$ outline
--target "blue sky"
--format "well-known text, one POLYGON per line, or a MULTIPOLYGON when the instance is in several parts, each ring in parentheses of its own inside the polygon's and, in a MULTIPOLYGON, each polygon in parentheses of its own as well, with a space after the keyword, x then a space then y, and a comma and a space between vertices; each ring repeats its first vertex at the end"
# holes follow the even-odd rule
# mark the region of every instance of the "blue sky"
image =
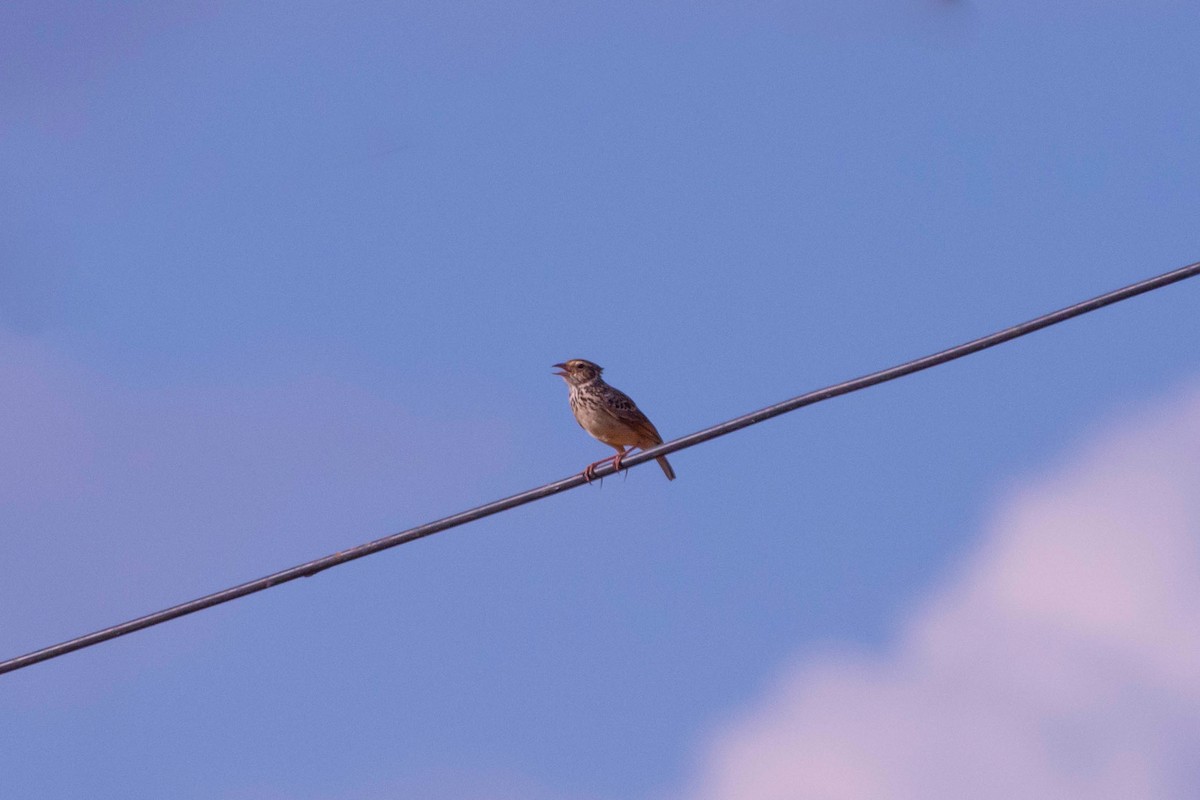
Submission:
MULTIPOLYGON (((1200 97, 1193 55, 1200 17, 1188 4, 904 2, 710 3, 5 3, 0 22, 0 600, 0 656, 9 657, 566 475, 609 452, 576 428, 551 363, 589 357, 672 438, 769 403, 938 349, 1197 259, 1200 97)), ((1081 587, 1117 587, 1144 627, 1200 644, 1200 621, 1165 614, 1185 600, 1190 572, 1084 570, 1075 584, 1023 568, 1045 560, 1027 541, 1061 541, 1067 571, 1084 538, 1051 512, 1061 491, 1130 524, 1094 530, 1199 564, 1200 512, 1185 502, 1169 526, 1121 465, 1132 452, 1164 481, 1190 475, 1199 365, 1195 286, 1184 283, 949 366, 805 410, 671 457, 680 478, 669 485, 652 466, 191 617, 0 678, 0 769, 14 797, 373 798, 955 797, 954 788, 885 772, 877 784, 852 781, 887 763, 958 764, 966 786, 984 777, 940 741, 897 760, 853 746, 820 762, 850 764, 828 787, 792 766, 835 731, 859 729, 813 709, 870 709, 878 686, 920 686, 888 732, 920 717, 936 730, 948 672, 1000 672, 1011 653, 978 647, 974 665, 932 670, 910 683, 883 678, 924 640, 912 630, 991 630, 994 613, 939 627, 945 597, 984 607, 1009 577, 1055 610, 1094 604, 1081 587), (789 764, 756 773, 738 741, 789 764), (1171 603, 1133 602, 1165 585, 1181 592, 1171 603)), ((1023 796, 1053 796, 1064 784, 1090 797, 1126 751, 1155 743, 1152 777, 1129 785, 1138 796, 1194 797, 1200 671, 1166 685, 1138 671, 1127 686, 1170 696, 1183 723, 1109 750, 1094 744, 1083 721, 1052 716, 1068 754, 992 766, 1032 781, 1023 796)), ((1069 695, 1080 674, 1064 667, 1045 696, 1069 695)), ((1090 682, 1092 707, 1109 707, 1108 684, 1090 682)), ((1119 608, 1094 631, 1127 629, 1119 608)))

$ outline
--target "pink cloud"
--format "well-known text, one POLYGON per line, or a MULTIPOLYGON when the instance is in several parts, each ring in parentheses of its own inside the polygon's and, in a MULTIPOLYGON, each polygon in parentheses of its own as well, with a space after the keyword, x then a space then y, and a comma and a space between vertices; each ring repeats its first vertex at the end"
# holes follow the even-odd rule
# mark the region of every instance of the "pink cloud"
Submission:
POLYGON ((44 502, 65 491, 77 492, 82 488, 95 443, 84 413, 73 400, 75 393, 74 378, 61 360, 34 340, 0 333, 0 396, 4 409, 0 422, 0 509, 8 504, 44 502))
POLYGON ((502 421, 416 415, 389 399, 352 384, 316 374, 264 385, 175 386, 151 389, 125 386, 66 358, 39 341, 0 333, 0 527, 0 606, 9 610, 0 633, 0 651, 7 657, 392 532, 477 501, 479 482, 507 468, 512 447, 506 423, 502 421))
POLYGON ((792 665, 751 709, 712 736, 688 795, 696 800, 796 798, 1192 798, 1200 787, 1200 571, 1200 392, 1192 392, 1111 427, 1069 459, 1015 489, 995 511, 980 547, 962 568, 912 614, 885 656, 830 652, 792 665))
POLYGON ((222 4, 213 0, 134 6, 119 4, 85 4, 45 0, 38 2, 6 4, 0 32, 0 73, 6 76, 0 91, 0 131, 13 122, 23 126, 33 123, 39 130, 69 137, 79 133, 88 125, 88 114, 79 96, 107 80, 113 72, 138 60, 148 43, 176 29, 215 17, 222 4))

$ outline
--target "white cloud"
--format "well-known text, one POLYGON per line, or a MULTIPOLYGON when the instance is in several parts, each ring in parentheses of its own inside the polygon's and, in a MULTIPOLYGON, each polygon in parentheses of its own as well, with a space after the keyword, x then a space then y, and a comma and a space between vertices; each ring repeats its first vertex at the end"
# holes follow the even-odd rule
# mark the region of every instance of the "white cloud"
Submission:
POLYGON ((891 652, 883 656, 828 654, 793 665, 753 708, 711 738, 689 795, 697 800, 796 798, 1191 798, 1200 795, 1200 391, 1113 426, 1079 454, 1012 493, 994 515, 979 549, 952 580, 914 611, 891 652))

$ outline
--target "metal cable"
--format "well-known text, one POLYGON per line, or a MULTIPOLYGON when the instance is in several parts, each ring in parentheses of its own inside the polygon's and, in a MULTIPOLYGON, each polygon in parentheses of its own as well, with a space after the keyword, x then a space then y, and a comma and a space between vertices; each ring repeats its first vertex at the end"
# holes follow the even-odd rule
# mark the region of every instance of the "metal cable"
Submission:
MULTIPOLYGON (((0 675, 282 584, 303 577, 309 577, 335 566, 385 550, 583 485, 587 481, 579 474, 544 485, 253 580, 184 603, 0 662, 0 675)), ((1072 318, 1200 274, 1200 261, 1070 306, 937 353, 795 397, 624 458, 622 467, 633 467, 657 457, 679 451, 809 405, 866 388, 955 360, 1072 318)), ((615 472, 610 464, 595 469, 596 479, 615 472)))

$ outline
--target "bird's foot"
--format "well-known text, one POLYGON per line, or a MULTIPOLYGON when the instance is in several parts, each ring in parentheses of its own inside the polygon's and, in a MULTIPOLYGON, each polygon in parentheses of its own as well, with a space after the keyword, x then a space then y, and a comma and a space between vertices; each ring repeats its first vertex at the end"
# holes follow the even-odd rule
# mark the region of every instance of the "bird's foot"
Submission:
POLYGON ((615 457, 608 457, 592 463, 586 466, 582 473, 583 476, 586 482, 591 483, 595 477, 595 469, 600 465, 614 460, 615 457))

